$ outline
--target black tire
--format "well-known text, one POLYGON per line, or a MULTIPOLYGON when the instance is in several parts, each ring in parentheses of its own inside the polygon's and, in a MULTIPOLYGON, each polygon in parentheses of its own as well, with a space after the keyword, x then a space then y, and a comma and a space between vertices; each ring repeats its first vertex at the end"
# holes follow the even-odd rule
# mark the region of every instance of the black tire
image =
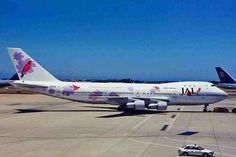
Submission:
POLYGON ((207 112, 207 109, 203 109, 203 112, 207 112))
POLYGON ((232 113, 236 113, 236 108, 233 108, 232 111, 232 113))
POLYGON ((185 152, 184 151, 183 156, 188 156, 188 154, 189 153, 185 152))
POLYGON ((205 154, 204 152, 203 157, 208 157, 209 156, 206 152, 205 154))
POLYGON ((126 110, 122 107, 120 105, 117 109, 117 111, 124 111, 126 110))

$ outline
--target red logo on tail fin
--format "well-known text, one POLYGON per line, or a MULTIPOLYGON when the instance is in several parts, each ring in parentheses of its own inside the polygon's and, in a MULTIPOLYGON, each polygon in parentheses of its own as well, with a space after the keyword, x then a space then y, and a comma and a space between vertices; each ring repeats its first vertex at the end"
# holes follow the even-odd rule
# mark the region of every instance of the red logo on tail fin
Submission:
POLYGON ((25 76, 24 75, 30 71, 32 67, 32 63, 34 63, 30 60, 28 61, 27 62, 24 66, 22 71, 21 72, 21 78, 25 76))

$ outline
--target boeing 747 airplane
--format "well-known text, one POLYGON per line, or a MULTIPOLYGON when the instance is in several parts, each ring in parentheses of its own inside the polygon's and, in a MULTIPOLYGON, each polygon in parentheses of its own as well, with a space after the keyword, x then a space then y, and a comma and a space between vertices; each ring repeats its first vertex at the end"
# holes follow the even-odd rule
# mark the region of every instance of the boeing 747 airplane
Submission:
POLYGON ((19 48, 8 48, 9 54, 20 80, 12 81, 10 83, 17 88, 25 90, 39 93, 55 97, 57 97, 74 101, 89 103, 105 103, 119 105, 118 110, 124 110, 129 109, 138 110, 155 109, 161 111, 166 110, 169 105, 204 105, 203 111, 207 111, 207 105, 224 100, 229 95, 215 86, 211 83, 205 82, 181 82, 157 84, 147 84, 125 83, 103 83, 81 82, 64 82, 57 79, 42 67, 22 50, 19 48))

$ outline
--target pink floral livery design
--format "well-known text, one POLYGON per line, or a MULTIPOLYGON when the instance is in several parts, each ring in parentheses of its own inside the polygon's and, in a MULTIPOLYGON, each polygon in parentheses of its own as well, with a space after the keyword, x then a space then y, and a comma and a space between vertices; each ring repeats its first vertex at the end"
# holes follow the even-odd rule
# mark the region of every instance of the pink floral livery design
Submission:
POLYGON ((24 57, 21 52, 15 52, 13 56, 14 58, 14 60, 16 60, 18 64, 16 65, 17 71, 17 72, 21 74, 20 77, 22 78, 26 75, 30 73, 34 72, 33 69, 33 67, 37 67, 36 66, 30 58, 24 59, 24 57))
POLYGON ((153 86, 150 90, 151 94, 152 93, 160 92, 160 87, 158 86, 153 86))
POLYGON ((62 95, 69 96, 74 94, 74 92, 80 89, 80 87, 75 85, 74 85, 67 87, 67 86, 62 88, 62 95))
POLYGON ((72 87, 71 86, 69 87, 63 87, 62 90, 62 95, 69 96, 74 94, 74 91, 72 87))
POLYGON ((103 92, 102 92, 98 90, 95 91, 89 94, 89 98, 90 100, 94 100, 95 101, 99 96, 103 96, 103 92))
POLYGON ((52 88, 49 88, 48 91, 49 94, 55 94, 56 93, 56 89, 52 88))
POLYGON ((108 93, 100 91, 97 89, 97 90, 89 94, 89 99, 95 101, 98 97, 105 96, 119 96, 119 94, 115 92, 110 92, 108 93))

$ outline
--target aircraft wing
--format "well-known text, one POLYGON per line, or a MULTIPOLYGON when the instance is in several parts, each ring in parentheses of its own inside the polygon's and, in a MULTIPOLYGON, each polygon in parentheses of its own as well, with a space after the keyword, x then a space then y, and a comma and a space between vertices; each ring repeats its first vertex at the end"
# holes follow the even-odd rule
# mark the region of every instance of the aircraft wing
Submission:
POLYGON ((160 96, 158 97, 143 98, 136 98, 134 99, 145 100, 158 101, 163 101, 168 102, 171 100, 167 97, 163 96, 160 96))
POLYGON ((139 100, 144 100, 156 102, 160 101, 164 101, 168 103, 170 100, 169 98, 164 96, 154 97, 146 98, 148 97, 127 97, 121 96, 123 97, 117 96, 102 96, 103 98, 107 98, 108 100, 114 104, 122 104, 120 103, 125 102, 139 100))

